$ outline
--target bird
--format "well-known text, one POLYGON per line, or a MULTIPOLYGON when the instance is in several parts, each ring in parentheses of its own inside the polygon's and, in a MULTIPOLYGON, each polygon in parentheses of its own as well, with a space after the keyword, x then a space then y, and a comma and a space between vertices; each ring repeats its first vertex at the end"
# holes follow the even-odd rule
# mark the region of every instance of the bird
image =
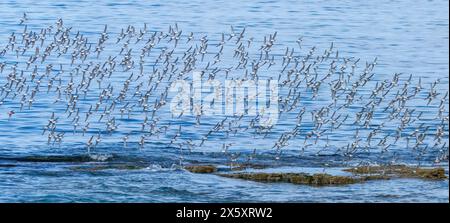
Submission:
MULTIPOLYGON (((97 32, 73 31, 62 18, 44 28, 35 29, 27 25, 28 16, 25 12, 20 20, 22 27, 9 35, 0 49, 0 57, 9 58, 0 64, 0 72, 5 78, 0 81, 0 108, 5 108, 10 121, 18 109, 25 118, 36 113, 50 119, 44 119, 42 135, 47 135, 48 146, 61 145, 70 137, 86 143, 87 152, 110 140, 127 149, 131 137, 136 133, 140 152, 148 144, 161 142, 179 154, 180 160, 186 161, 184 151, 212 146, 233 163, 239 162, 239 153, 230 152, 231 146, 239 148, 243 138, 272 151, 276 161, 283 161, 291 149, 299 150, 299 155, 315 154, 322 158, 322 154, 334 150, 347 160, 363 159, 358 153, 375 153, 390 154, 402 148, 425 160, 428 152, 439 162, 445 161, 446 130, 448 130, 448 91, 443 85, 444 79, 423 78, 418 75, 395 73, 387 77, 375 74, 374 69, 378 64, 378 57, 363 64, 359 58, 348 57, 338 50, 333 41, 324 50, 317 46, 306 48, 306 38, 302 36, 292 41, 293 46, 277 42, 278 32, 259 37, 250 35, 250 27, 231 25, 225 31, 197 36, 198 32, 187 32, 175 23, 164 30, 150 31, 145 23, 143 27, 128 25, 114 31, 112 25, 102 24, 97 32), (172 96, 171 85, 178 81, 192 81, 191 72, 201 70, 201 83, 231 81, 236 84, 233 98, 215 99, 209 102, 212 106, 242 101, 244 109, 213 117, 204 113, 206 105, 193 106, 193 97, 187 97, 190 107, 177 115, 169 115, 172 96), (277 119, 269 126, 263 125, 268 113, 276 114, 277 119), (238 95, 237 88, 245 86, 244 95, 238 95), (265 92, 248 93, 264 88, 265 92), (256 89, 250 89, 251 83, 256 83, 256 89), (431 153, 441 149, 438 155, 431 153), (65 135, 68 130, 74 134, 65 135)), ((245 160, 255 162, 256 158, 252 155, 245 160)))
POLYGON ((21 25, 28 20, 27 15, 26 13, 23 13, 23 15, 21 19, 20 20, 19 25, 21 25))
POLYGON ((15 113, 15 111, 13 110, 9 110, 11 111, 8 111, 7 115, 8 113, 8 122, 11 118, 15 113))

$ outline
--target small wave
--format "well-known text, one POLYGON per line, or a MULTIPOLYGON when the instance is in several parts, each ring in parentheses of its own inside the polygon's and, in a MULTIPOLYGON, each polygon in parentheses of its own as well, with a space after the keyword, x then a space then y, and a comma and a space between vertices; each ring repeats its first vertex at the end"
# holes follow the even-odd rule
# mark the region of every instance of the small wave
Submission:
POLYGON ((165 169, 166 169, 168 168, 164 168, 160 165, 156 164, 152 164, 149 166, 144 168, 144 170, 149 170, 153 172, 157 172, 161 171, 165 169))
POLYGON ((114 156, 115 155, 109 154, 93 154, 89 155, 89 158, 95 161, 99 161, 103 162, 111 160, 114 156))
POLYGON ((161 165, 157 164, 152 164, 147 167, 143 169, 148 170, 149 170, 153 172, 169 171, 173 171, 183 169, 183 168, 178 165, 175 165, 175 164, 169 167, 162 167, 161 165))

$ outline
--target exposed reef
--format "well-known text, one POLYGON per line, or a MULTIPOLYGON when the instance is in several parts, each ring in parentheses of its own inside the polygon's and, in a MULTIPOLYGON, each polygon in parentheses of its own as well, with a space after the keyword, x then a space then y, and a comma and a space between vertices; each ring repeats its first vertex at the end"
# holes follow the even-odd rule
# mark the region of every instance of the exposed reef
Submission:
POLYGON ((217 168, 215 166, 211 165, 192 165, 188 166, 183 167, 188 171, 194 173, 213 173, 217 171, 217 168))
MULTIPOLYGON (((307 174, 309 173, 277 173, 255 172, 239 172, 225 173, 219 170, 213 165, 191 165, 184 168, 193 173, 214 173, 219 176, 223 177, 247 180, 259 182, 275 183, 276 182, 315 186, 340 185, 345 185, 365 182, 375 180, 387 180, 395 178, 414 178, 439 180, 446 179, 445 170, 442 168, 424 168, 412 167, 404 165, 376 166, 367 166, 344 169, 342 171, 354 173, 350 176, 342 175, 333 175, 325 173, 307 174)), ((232 167, 231 171, 247 168, 243 166, 241 168, 233 169, 232 167)))
POLYGON ((391 176, 399 178, 410 178, 433 179, 447 179, 444 168, 424 168, 414 167, 403 165, 389 165, 387 166, 364 166, 346 169, 343 170, 349 172, 359 175, 384 175, 391 176))
POLYGON ((364 176, 360 177, 346 176, 335 176, 328 174, 312 174, 312 175, 305 173, 243 173, 238 173, 218 174, 219 176, 249 180, 261 182, 280 182, 296 184, 308 185, 315 186, 338 185, 343 185, 359 183, 371 180, 391 179, 387 176, 364 176))

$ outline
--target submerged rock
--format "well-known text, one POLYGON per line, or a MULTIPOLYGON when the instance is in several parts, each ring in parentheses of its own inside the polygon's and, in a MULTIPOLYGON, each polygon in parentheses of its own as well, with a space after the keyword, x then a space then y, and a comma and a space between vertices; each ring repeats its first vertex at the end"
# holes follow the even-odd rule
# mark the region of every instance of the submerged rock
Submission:
POLYGON ((211 165, 193 165, 189 166, 185 166, 184 168, 188 171, 194 173, 212 173, 217 171, 217 168, 215 166, 211 165))
POLYGON ((118 164, 96 165, 88 166, 84 166, 70 167, 69 169, 76 171, 84 171, 91 172, 98 171, 115 169, 116 170, 134 170, 143 169, 147 167, 144 165, 139 165, 124 163, 120 163, 118 164))
POLYGON ((364 175, 379 175, 396 177, 405 178, 411 178, 434 179, 446 179, 445 170, 442 168, 426 168, 412 167, 404 165, 391 165, 387 166, 364 166, 346 169, 343 171, 351 172, 355 174, 364 175))
POLYGON ((32 156, 17 157, 7 158, 3 158, 1 159, 11 160, 19 162, 72 162, 79 163, 83 162, 102 161, 108 161, 112 160, 113 156, 114 155, 50 155, 44 156, 34 155, 32 156))

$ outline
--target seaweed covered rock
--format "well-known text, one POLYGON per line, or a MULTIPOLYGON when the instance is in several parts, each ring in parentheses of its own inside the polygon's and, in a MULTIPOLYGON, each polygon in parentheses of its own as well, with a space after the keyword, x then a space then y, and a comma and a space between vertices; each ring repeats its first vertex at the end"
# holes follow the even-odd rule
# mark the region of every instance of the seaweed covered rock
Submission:
POLYGON ((268 165, 262 164, 242 163, 244 164, 239 164, 231 165, 229 169, 232 171, 238 171, 248 169, 264 169, 269 167, 268 165))
MULTIPOLYGON (((325 173, 307 174, 309 173, 278 173, 256 172, 237 172, 225 173, 219 170, 218 176, 239 179, 270 183, 273 182, 290 183, 294 184, 316 186, 339 185, 345 185, 377 180, 388 180, 394 178, 410 178, 433 179, 446 179, 445 170, 442 168, 423 168, 411 167, 403 165, 392 165, 388 166, 364 166, 346 169, 343 170, 355 174, 350 176, 340 175, 332 175, 325 173)), ((214 173, 218 171, 216 167, 212 165, 191 165, 184 168, 193 173, 214 173)))
POLYGON ((364 175, 379 175, 396 177, 407 178, 411 178, 434 179, 446 179, 445 170, 442 168, 426 168, 412 167, 404 165, 389 165, 387 166, 362 166, 353 168, 345 169, 343 171, 351 172, 355 174, 364 175))
POLYGON ((369 179, 349 176, 335 176, 327 174, 315 174, 311 175, 304 173, 231 173, 229 174, 219 174, 219 176, 241 179, 256 181, 261 182, 281 182, 297 184, 310 185, 314 186, 337 185, 341 185, 352 184, 362 182, 369 179))
POLYGON ((212 173, 217 171, 217 168, 215 166, 211 165, 193 165, 189 166, 185 166, 184 168, 188 171, 194 173, 212 173))

